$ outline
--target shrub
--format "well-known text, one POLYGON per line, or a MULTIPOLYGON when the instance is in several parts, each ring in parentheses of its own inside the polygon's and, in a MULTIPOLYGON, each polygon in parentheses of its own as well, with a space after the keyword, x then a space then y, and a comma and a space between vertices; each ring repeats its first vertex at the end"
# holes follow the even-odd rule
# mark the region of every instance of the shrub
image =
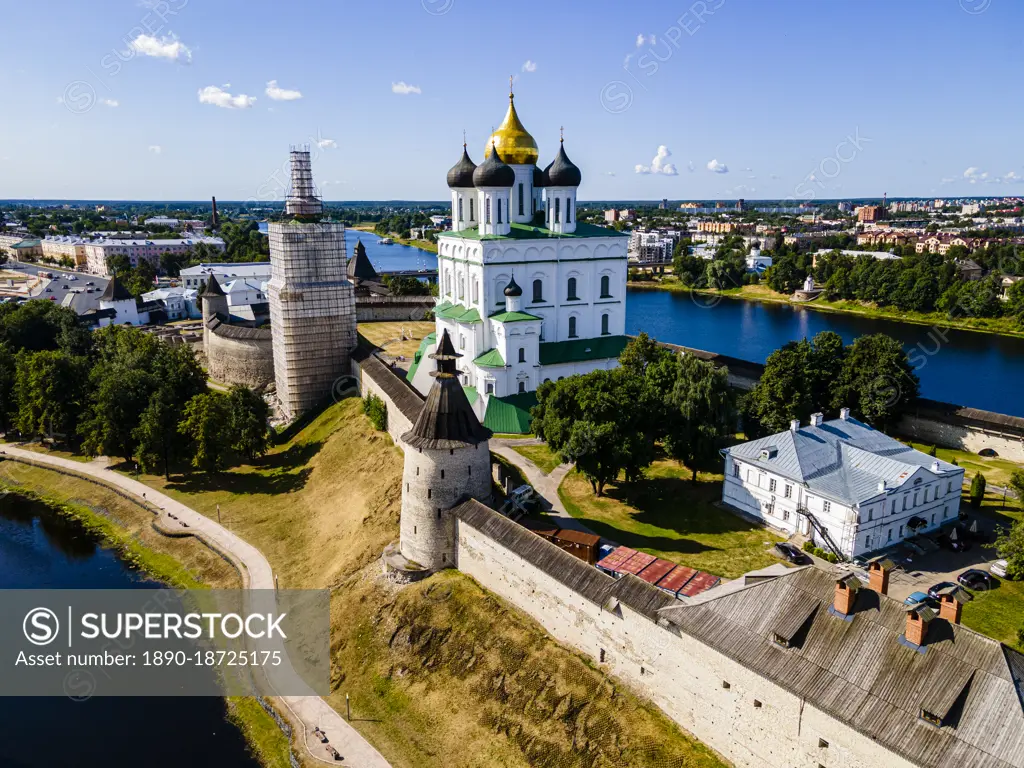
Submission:
POLYGON ((810 541, 805 541, 802 547, 803 551, 808 553, 812 553, 816 546, 810 541))
POLYGON ((970 487, 969 496, 971 505, 976 508, 980 508, 985 495, 987 482, 985 477, 982 473, 977 473, 972 480, 970 487))
POLYGON ((838 558, 836 554, 832 552, 828 552, 825 559, 830 563, 838 563, 838 558))
POLYGON ((826 559, 826 554, 825 550, 820 547, 815 546, 812 551, 812 554, 817 557, 822 559, 826 559))
POLYGON ((928 452, 928 455, 932 457, 936 457, 937 455, 937 448, 935 445, 931 446, 928 452))
POLYGON ((381 398, 371 393, 366 396, 363 400, 363 409, 365 414, 369 419, 374 428, 380 431, 385 431, 387 428, 387 406, 381 398))

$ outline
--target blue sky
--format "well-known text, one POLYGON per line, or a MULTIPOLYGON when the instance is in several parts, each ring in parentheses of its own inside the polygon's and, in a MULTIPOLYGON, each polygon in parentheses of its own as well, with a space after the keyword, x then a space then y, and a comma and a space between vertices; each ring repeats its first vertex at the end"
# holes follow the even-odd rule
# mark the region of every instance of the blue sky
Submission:
POLYGON ((818 198, 870 196, 951 196, 1024 194, 1021 79, 1024 4, 1014 0, 716 0, 642 3, 463 0, 394 0, 321 2, 253 0, 41 0, 4 4, 0 75, 5 108, 0 124, 0 198, 224 199, 279 198, 289 144, 314 142, 314 174, 327 199, 445 199, 444 173, 457 160, 465 128, 472 158, 480 163, 486 138, 504 115, 509 74, 515 75, 519 114, 540 145, 542 165, 552 159, 563 124, 567 151, 585 175, 581 199, 818 198))

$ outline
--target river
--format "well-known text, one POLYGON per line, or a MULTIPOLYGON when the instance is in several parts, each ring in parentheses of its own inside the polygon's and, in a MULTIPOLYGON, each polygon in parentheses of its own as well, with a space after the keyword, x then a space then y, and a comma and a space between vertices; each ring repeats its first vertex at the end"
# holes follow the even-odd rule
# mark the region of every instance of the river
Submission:
MULTIPOLYGON (((211 765, 220 768, 259 768, 240 731, 226 719, 226 703, 221 698, 93 698, 80 703, 67 698, 0 698, 0 765, 22 768, 65 766, 92 768, 127 765, 174 768, 211 765)), ((125 565, 113 551, 102 548, 96 538, 75 521, 62 518, 40 502, 11 493, 0 500, 0 589, 153 589, 161 586, 125 565)))

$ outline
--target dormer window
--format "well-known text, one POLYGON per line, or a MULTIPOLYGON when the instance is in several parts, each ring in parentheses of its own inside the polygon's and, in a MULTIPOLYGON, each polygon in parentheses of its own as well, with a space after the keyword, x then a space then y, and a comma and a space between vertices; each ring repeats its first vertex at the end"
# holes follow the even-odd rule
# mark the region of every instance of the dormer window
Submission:
POLYGON ((937 727, 941 727, 942 723, 942 718, 937 715, 922 708, 919 713, 919 717, 926 722, 937 727))

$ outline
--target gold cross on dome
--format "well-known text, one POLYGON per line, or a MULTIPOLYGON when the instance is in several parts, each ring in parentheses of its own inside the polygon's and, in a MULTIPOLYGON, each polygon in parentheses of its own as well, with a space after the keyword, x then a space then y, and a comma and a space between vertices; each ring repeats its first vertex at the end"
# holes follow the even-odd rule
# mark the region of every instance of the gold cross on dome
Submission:
POLYGON ((560 126, 560 142, 564 142, 564 126, 560 126))
POLYGON ((511 74, 509 77, 510 94, 510 98, 513 94, 513 84, 514 78, 511 74))

